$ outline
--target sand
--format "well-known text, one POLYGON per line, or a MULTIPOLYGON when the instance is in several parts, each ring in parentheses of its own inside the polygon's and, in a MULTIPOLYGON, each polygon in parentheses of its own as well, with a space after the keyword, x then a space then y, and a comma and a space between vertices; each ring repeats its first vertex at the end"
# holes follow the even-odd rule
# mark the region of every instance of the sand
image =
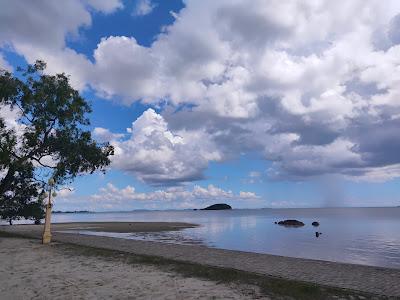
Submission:
POLYGON ((77 253, 70 246, 58 243, 54 243, 50 246, 41 245, 39 240, 12 238, 0 238, 0 299, 18 299, 251 299, 258 291, 254 291, 249 295, 249 287, 231 286, 197 278, 186 278, 176 273, 159 269, 155 266, 143 264, 132 264, 118 259, 84 255, 77 253))
MULTIPOLYGON (((199 225, 179 222, 72 222, 70 223, 55 223, 51 224, 51 231, 74 231, 85 230, 101 232, 114 232, 118 233, 141 232, 151 232, 170 231, 181 230, 187 228, 192 228, 199 225)), ((10 230, 16 230, 19 232, 23 232, 40 234, 43 230, 43 225, 20 225, 8 226, 6 225, 1 227, 10 230)))

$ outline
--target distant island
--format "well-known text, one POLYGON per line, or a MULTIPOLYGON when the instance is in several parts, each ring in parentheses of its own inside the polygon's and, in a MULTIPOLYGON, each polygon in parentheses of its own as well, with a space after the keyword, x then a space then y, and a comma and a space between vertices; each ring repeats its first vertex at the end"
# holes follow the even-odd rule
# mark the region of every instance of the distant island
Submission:
POLYGON ((229 210, 233 208, 230 205, 226 204, 214 204, 212 205, 207 207, 200 210, 229 210))
POLYGON ((91 212, 86 210, 83 210, 79 211, 53 211, 54 214, 60 214, 64 213, 67 214, 82 213, 91 213, 91 212))

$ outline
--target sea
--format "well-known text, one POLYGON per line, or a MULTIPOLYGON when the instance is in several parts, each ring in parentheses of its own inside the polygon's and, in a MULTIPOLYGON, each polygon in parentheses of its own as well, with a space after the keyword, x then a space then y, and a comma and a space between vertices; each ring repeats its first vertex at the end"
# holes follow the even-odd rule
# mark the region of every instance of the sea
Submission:
POLYGON ((210 247, 286 256, 367 265, 400 269, 400 207, 383 207, 379 208, 307 208, 285 209, 239 209, 216 211, 193 210, 159 211, 106 212, 98 213, 67 213, 53 214, 52 222, 89 222, 100 221, 141 222, 185 222, 199 224, 197 228, 190 228, 175 232, 141 233, 114 233, 79 231, 80 234, 92 234, 131 239, 194 245, 202 245, 210 247), (275 224, 275 222, 286 219, 295 219, 303 222, 306 226, 294 228, 286 227, 275 224), (319 226, 315 227, 310 224, 315 221, 320 222, 319 226), (317 238, 316 232, 321 233, 317 238))

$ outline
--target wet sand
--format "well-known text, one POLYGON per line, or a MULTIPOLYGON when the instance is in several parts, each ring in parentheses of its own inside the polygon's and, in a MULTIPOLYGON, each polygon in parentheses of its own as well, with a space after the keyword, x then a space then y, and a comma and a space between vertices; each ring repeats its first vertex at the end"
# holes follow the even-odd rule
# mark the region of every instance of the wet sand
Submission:
MULTIPOLYGON (((195 224, 176 222, 72 222, 70 223, 55 223, 51 224, 51 231, 76 231, 85 230, 99 232, 115 232, 117 233, 152 232, 173 231, 196 227, 199 226, 195 224)), ((4 228, 7 230, 16 231, 22 233, 37 235, 43 232, 43 225, 25 225, 0 226, 0 229, 4 228)))

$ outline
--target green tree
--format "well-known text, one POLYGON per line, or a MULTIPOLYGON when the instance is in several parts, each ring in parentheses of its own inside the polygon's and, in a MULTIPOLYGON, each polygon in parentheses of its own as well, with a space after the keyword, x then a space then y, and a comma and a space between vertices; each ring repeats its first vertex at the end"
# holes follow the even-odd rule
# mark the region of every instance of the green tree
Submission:
MULTIPOLYGON (((1 195, 0 204, 0 214, 1 218, 6 219, 12 226, 12 221, 23 217, 30 218, 34 216, 29 213, 31 208, 38 207, 39 202, 37 201, 38 193, 40 186, 38 183, 32 180, 34 171, 32 164, 27 163, 19 166, 14 166, 14 176, 7 191, 1 195)), ((35 214, 38 214, 37 210, 35 214)))
POLYGON ((91 113, 91 108, 88 102, 70 85, 69 77, 64 74, 48 75, 42 73, 46 66, 44 62, 38 60, 34 65, 30 65, 25 69, 18 69, 17 75, 4 70, 0 71, 0 109, 10 109, 18 114, 17 126, 10 128, 0 116, 0 216, 10 221, 23 217, 36 219, 42 216, 43 210, 42 199, 38 196, 47 188, 47 179, 51 177, 55 180, 56 185, 62 185, 72 181, 76 176, 86 173, 92 173, 98 170, 104 172, 110 161, 109 157, 113 154, 113 147, 107 143, 98 143, 92 139, 91 134, 87 129, 90 124, 87 114, 91 113))
POLYGON ((29 202, 22 210, 22 216, 26 219, 32 219, 36 225, 41 224, 41 220, 44 219, 45 215, 45 205, 44 201, 45 199, 44 195, 46 195, 45 193, 41 193, 38 198, 34 201, 29 202))

